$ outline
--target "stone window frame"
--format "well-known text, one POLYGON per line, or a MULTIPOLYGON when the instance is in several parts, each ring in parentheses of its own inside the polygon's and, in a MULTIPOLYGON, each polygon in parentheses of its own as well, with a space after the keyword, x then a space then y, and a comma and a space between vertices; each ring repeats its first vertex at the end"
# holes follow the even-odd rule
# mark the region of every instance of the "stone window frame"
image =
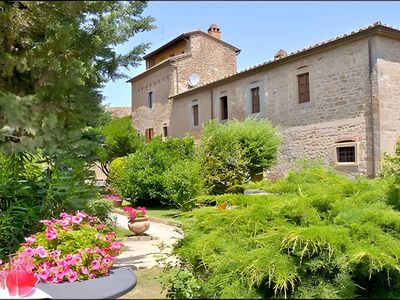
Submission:
POLYGON ((264 88, 264 84, 263 80, 258 80, 247 84, 245 89, 246 109, 246 116, 254 116, 258 118, 264 118, 266 114, 266 98, 264 88), (253 88, 257 88, 258 87, 260 89, 259 90, 260 112, 256 113, 252 113, 251 91, 253 88))
POLYGON ((340 167, 347 167, 358 166, 359 164, 359 157, 358 159, 359 147, 358 142, 355 140, 345 140, 343 141, 338 141, 334 144, 333 148, 334 152, 333 151, 334 162, 335 166, 340 167), (339 162, 338 159, 337 149, 343 147, 354 147, 355 157, 355 161, 353 162, 339 162))
POLYGON ((293 73, 292 77, 293 87, 293 99, 294 107, 297 108, 306 108, 311 106, 311 107, 315 105, 314 90, 314 76, 313 67, 310 65, 299 65, 295 70, 293 73), (299 103, 299 98, 298 75, 305 74, 303 73, 308 73, 309 75, 309 94, 310 100, 307 102, 299 103))
POLYGON ((200 121, 200 107, 199 102, 196 98, 196 100, 192 100, 189 106, 190 120, 190 128, 193 130, 198 130, 200 127, 201 122, 200 121), (193 107, 197 105, 198 107, 198 125, 194 125, 193 107))

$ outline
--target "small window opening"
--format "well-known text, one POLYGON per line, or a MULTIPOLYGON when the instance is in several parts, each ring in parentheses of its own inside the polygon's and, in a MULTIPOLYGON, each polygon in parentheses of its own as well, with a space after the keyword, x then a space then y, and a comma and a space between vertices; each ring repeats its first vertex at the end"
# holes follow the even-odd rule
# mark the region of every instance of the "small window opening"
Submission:
POLYGON ((163 127, 163 136, 166 137, 168 136, 168 128, 165 124, 163 127))
POLYGON ((259 91, 259 87, 256 87, 251 89, 251 112, 252 114, 261 112, 260 111, 260 100, 259 91))
POLYGON ((148 92, 148 106, 149 108, 153 108, 153 92, 148 92))
POLYGON ((225 120, 228 119, 228 97, 226 96, 222 96, 224 97, 220 97, 220 118, 221 120, 225 120))
POLYGON ((198 126, 199 124, 199 109, 198 104, 194 104, 196 105, 192 105, 192 110, 193 122, 193 126, 198 126))

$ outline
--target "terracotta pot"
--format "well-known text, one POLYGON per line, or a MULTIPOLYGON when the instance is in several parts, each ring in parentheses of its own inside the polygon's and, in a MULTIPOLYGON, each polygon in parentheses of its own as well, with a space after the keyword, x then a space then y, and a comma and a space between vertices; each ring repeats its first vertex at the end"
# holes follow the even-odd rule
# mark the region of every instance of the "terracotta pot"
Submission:
POLYGON ((142 218, 137 218, 128 221, 128 227, 131 231, 137 235, 141 235, 146 231, 149 229, 150 223, 147 217, 140 217, 142 218))
POLYGON ((113 200, 113 206, 114 208, 118 208, 122 206, 123 199, 122 201, 122 199, 120 200, 113 200))

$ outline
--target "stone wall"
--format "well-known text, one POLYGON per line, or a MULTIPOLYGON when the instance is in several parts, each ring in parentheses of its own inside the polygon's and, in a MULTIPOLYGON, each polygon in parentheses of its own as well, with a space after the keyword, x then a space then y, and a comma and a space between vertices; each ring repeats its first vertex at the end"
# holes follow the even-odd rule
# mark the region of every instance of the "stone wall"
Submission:
POLYGON ((169 127, 171 106, 171 101, 169 98, 174 79, 173 72, 173 68, 170 64, 166 64, 165 66, 152 72, 147 76, 137 80, 134 80, 132 84, 132 115, 133 125, 139 132, 144 133, 146 128, 154 128, 154 134, 162 134, 162 128, 165 124, 169 127), (151 90, 153 93, 153 108, 148 108, 148 94, 151 90))
POLYGON ((392 153, 394 152, 397 139, 400 137, 400 41, 393 40, 382 36, 379 36, 374 39, 373 50, 373 57, 376 64, 377 72, 377 78, 379 105, 379 121, 380 143, 380 157, 382 160, 384 152, 392 153))
POLYGON ((195 73, 201 76, 198 85, 202 85, 208 82, 217 80, 236 73, 236 54, 234 49, 220 43, 213 38, 210 38, 200 33, 190 36, 190 42, 191 56, 182 58, 177 60, 178 74, 178 89, 175 93, 181 93, 191 88, 188 84, 189 75, 195 73))
POLYGON ((334 155, 334 142, 344 137, 354 138, 358 144, 358 166, 345 171, 355 174, 368 174, 367 153, 372 145, 367 142, 368 138, 366 128, 366 113, 371 102, 369 72, 368 39, 362 39, 315 54, 266 70, 236 80, 193 95, 175 99, 173 105, 171 119, 179 119, 179 126, 175 126, 172 131, 178 136, 182 136, 188 133, 194 133, 190 126, 190 103, 196 99, 201 103, 204 110, 201 114, 211 119, 210 102, 211 92, 213 96, 213 116, 219 118, 219 98, 226 95, 228 99, 228 118, 233 119, 244 120, 249 114, 250 88, 260 86, 261 112, 255 116, 265 117, 271 121, 274 126, 279 126, 285 142, 282 148, 280 161, 284 170, 276 170, 280 172, 286 171, 292 161, 304 157, 321 159, 327 164, 333 163, 334 155), (298 94, 297 75, 309 71, 310 81, 310 103, 298 104, 298 94), (284 164, 290 158, 290 164, 284 164))
POLYGON ((303 160, 308 160, 319 161, 326 165, 333 166, 339 171, 345 172, 355 176, 367 173, 367 147, 365 127, 365 117, 360 117, 356 118, 352 118, 332 121, 309 125, 284 128, 280 128, 279 133, 283 142, 280 151, 277 165, 270 171, 274 175, 284 175, 289 169, 293 169, 297 164, 303 160), (351 136, 356 140, 358 156, 358 166, 335 166, 335 158, 334 145, 338 139, 344 136, 351 136))

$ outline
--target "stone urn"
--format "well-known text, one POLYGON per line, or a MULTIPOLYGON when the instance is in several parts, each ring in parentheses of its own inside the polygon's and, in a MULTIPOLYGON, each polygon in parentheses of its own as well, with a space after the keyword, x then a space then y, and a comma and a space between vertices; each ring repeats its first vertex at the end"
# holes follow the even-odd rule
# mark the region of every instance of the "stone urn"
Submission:
POLYGON ((113 202, 113 207, 116 208, 120 208, 122 205, 123 200, 121 199, 114 199, 113 202))
POLYGON ((128 227, 131 231, 137 235, 141 235, 146 231, 149 229, 150 223, 147 217, 138 217, 140 218, 135 218, 128 221, 128 227))

